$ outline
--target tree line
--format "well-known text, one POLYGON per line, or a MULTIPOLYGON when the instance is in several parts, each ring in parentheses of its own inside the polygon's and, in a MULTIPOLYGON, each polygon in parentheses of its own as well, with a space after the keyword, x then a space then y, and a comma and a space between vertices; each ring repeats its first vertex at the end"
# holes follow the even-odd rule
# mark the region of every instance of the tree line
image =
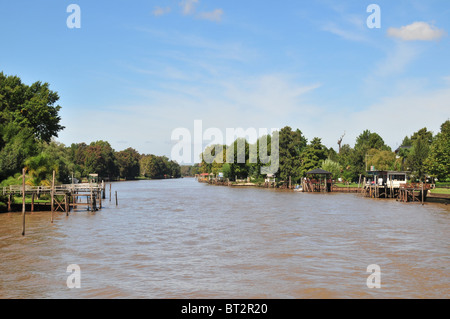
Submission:
MULTIPOLYGON (((441 181, 446 181, 450 179, 450 121, 446 120, 441 126, 440 132, 435 135, 425 127, 404 138, 399 149, 393 150, 387 145, 379 134, 366 130, 359 135, 353 147, 348 144, 342 145, 342 136, 338 141, 339 148, 337 152, 332 148, 328 148, 321 143, 321 138, 315 137, 309 142, 299 129, 293 130, 288 125, 278 132, 279 146, 279 168, 275 176, 282 181, 300 182, 301 178, 305 177, 307 172, 313 169, 321 168, 332 173, 334 179, 350 182, 358 182, 360 177, 368 176, 367 170, 378 170, 407 171, 411 181, 424 181, 430 178, 441 181)), ((265 177, 260 172, 261 162, 257 151, 258 158, 257 163, 250 163, 248 155, 251 145, 245 140, 246 163, 230 163, 225 160, 227 151, 237 147, 238 138, 232 145, 220 145, 221 154, 214 154, 216 147, 213 145, 206 149, 201 155, 202 162, 193 169, 201 173, 212 173, 216 175, 222 173, 224 177, 231 180, 247 178, 258 179, 265 177), (216 159, 212 164, 203 159, 212 155, 216 159)), ((267 136, 267 148, 270 149, 271 136, 267 136)), ((256 143, 256 150, 262 146, 260 138, 256 143)))
POLYGON ((1 72, 0 77, 0 180, 3 186, 20 183, 17 177, 25 166, 27 170, 27 184, 36 186, 50 184, 54 169, 58 183, 70 183, 73 177, 81 180, 92 173, 98 173, 100 178, 109 180, 145 178, 159 179, 164 178, 181 177, 181 166, 165 157, 147 154, 139 154, 134 148, 128 148, 122 151, 115 151, 107 141, 97 141, 89 144, 79 143, 66 146, 53 140, 64 127, 60 124, 61 118, 58 113, 62 107, 56 104, 59 98, 57 93, 49 89, 49 83, 36 82, 31 85, 24 84, 18 76, 8 76, 1 72))
MULTIPOLYGON (((66 146, 53 140, 64 127, 60 123, 61 119, 58 93, 50 90, 48 83, 36 82, 30 85, 24 84, 18 76, 8 76, 0 72, 0 180, 4 186, 19 182, 17 178, 23 167, 27 168, 27 183, 33 185, 48 184, 54 170, 59 183, 69 183, 72 177, 82 179, 92 173, 97 173, 101 178, 110 180, 144 178, 160 179, 205 173, 222 174, 231 180, 250 177, 256 179, 265 178, 261 173, 261 166, 268 165, 260 155, 260 148, 266 148, 267 153, 270 157, 272 135, 262 137, 251 146, 247 140, 237 139, 230 145, 221 145, 221 152, 215 154, 215 147, 211 146, 203 151, 201 164, 192 166, 182 166, 166 157, 140 153, 131 147, 119 152, 115 151, 107 141, 97 141, 89 144, 81 143, 66 146), (239 145, 244 145, 246 162, 241 163, 236 159, 239 145), (227 152, 234 148, 234 161, 227 161, 227 152), (211 162, 203 160, 207 155, 223 160, 211 162), (252 150, 256 150, 256 161, 249 161, 252 150)), ((353 147, 348 144, 342 144, 342 136, 338 141, 339 148, 337 152, 332 148, 327 148, 317 136, 309 142, 300 129, 293 130, 289 125, 281 129, 278 135, 279 166, 276 176, 279 180, 298 182, 310 169, 321 168, 333 173, 333 178, 351 182, 366 174, 368 169, 385 170, 408 171, 412 180, 423 180, 430 177, 444 181, 450 179, 450 121, 446 120, 441 126, 440 131, 435 135, 425 127, 404 138, 399 149, 393 150, 387 145, 379 134, 366 130, 358 136, 353 147)))

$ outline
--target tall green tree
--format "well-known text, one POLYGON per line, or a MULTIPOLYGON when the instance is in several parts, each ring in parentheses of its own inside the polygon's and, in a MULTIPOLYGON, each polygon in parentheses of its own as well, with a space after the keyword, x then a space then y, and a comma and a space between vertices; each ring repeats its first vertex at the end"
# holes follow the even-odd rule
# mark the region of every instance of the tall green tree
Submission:
POLYGON ((25 84, 16 76, 6 76, 2 71, 0 74, 0 124, 11 123, 20 128, 27 128, 31 129, 35 137, 39 140, 50 142, 51 138, 58 136, 58 132, 64 128, 60 123, 60 119, 59 113, 61 106, 55 105, 59 98, 58 93, 49 89, 49 84, 38 81, 29 86, 25 84))
POLYGON ((97 173, 100 178, 108 178, 112 180, 119 176, 119 171, 115 155, 115 152, 112 148, 109 142, 104 141, 100 141, 92 142, 85 150, 85 161, 84 165, 86 174, 97 173))
POLYGON ((359 173, 355 164, 353 160, 355 156, 354 154, 355 152, 353 148, 348 144, 347 144, 342 145, 342 146, 337 159, 342 168, 342 172, 341 177, 346 181, 351 181, 357 178, 359 173))
POLYGON ((19 172, 20 172, 24 165, 25 160, 29 157, 37 154, 37 143, 34 137, 34 135, 31 129, 26 127, 21 129, 18 128, 11 123, 10 123, 0 128, 2 134, 3 146, 0 150, 0 180, 2 180, 19 172))
POLYGON ((140 163, 139 165, 140 158, 140 154, 135 149, 131 148, 127 148, 126 150, 120 151, 115 154, 117 161, 117 163, 119 170, 120 177, 125 179, 130 180, 134 179, 140 175, 140 163))
POLYGON ((3 179, 20 171, 23 166, 26 159, 38 154, 37 145, 40 142, 50 142, 51 138, 57 136, 59 131, 64 128, 60 123, 61 118, 59 117, 60 106, 55 103, 60 99, 57 93, 50 90, 48 83, 36 82, 29 86, 23 83, 19 77, 15 76, 8 76, 1 72, 0 75, 0 179, 3 179))
POLYGON ((426 169, 425 162, 429 155, 430 147, 427 139, 423 137, 419 137, 414 140, 412 148, 407 158, 407 163, 408 167, 411 171, 413 179, 420 180, 425 180, 426 169))
MULTIPOLYGON (((231 155, 231 148, 235 149, 234 150, 234 158, 232 163, 229 163, 230 167, 230 173, 234 175, 231 176, 231 180, 235 180, 236 176, 239 179, 243 179, 248 177, 250 172, 249 159, 249 144, 247 140, 243 138, 237 138, 233 143, 233 144, 226 148, 227 155, 231 155)), ((230 156, 227 156, 228 162, 230 161, 230 156)))
POLYGON ((288 181, 290 176, 292 181, 299 180, 302 175, 301 168, 301 155, 304 150, 307 146, 307 139, 303 136, 302 132, 298 129, 294 131, 288 125, 280 130, 279 135, 279 176, 283 181, 288 181))
POLYGON ((329 158, 328 158, 322 162, 321 168, 333 174, 332 175, 332 176, 334 179, 338 179, 341 175, 342 169, 341 165, 337 162, 334 161, 329 158))
POLYGON ((321 142, 321 138, 315 137, 304 149, 301 156, 302 160, 301 165, 301 176, 305 176, 308 171, 321 167, 323 161, 327 159, 327 150, 325 146, 321 142))
POLYGON ((370 166, 374 166, 376 170, 391 170, 395 169, 396 157, 394 152, 386 150, 372 149, 370 149, 367 153, 368 157, 367 160, 367 164, 370 168, 370 166))
POLYGON ((148 178, 155 179, 172 178, 177 178, 181 177, 181 168, 179 164, 174 161, 170 161, 167 157, 163 156, 157 156, 150 154, 148 155, 142 155, 140 160, 141 174, 142 175, 148 178))
POLYGON ((430 147, 429 153, 429 157, 425 160, 425 169, 433 176, 437 178, 442 181, 450 179, 450 120, 448 120, 442 124, 440 132, 436 135, 430 147))
POLYGON ((431 145, 433 141, 433 133, 429 131, 425 127, 413 133, 410 137, 406 136, 402 142, 402 146, 396 151, 399 158, 398 165, 401 170, 406 170, 411 172, 411 178, 418 180, 423 180, 427 172, 425 161, 428 157, 431 145))
POLYGON ((385 143, 381 136, 376 133, 373 133, 369 130, 365 130, 357 137, 355 145, 355 150, 360 151, 368 151, 369 149, 390 150, 390 149, 385 143))
POLYGON ((352 166, 353 179, 356 179, 360 174, 364 176, 369 168, 368 161, 370 158, 369 150, 374 149, 381 151, 391 151, 390 147, 386 145, 384 141, 381 136, 376 133, 374 133, 369 130, 365 130, 357 137, 352 158, 353 168, 352 166))
POLYGON ((429 145, 431 145, 433 141, 433 134, 430 130, 429 132, 426 127, 424 128, 423 128, 413 134, 410 139, 411 141, 411 146, 413 146, 415 141, 420 138, 424 142, 428 144, 429 145))

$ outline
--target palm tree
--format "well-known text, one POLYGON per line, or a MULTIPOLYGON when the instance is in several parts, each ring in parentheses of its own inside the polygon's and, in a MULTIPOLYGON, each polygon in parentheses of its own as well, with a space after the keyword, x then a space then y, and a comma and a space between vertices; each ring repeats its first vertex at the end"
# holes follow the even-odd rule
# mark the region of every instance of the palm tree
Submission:
POLYGON ((51 162, 47 154, 43 153, 36 156, 28 158, 25 162, 25 167, 28 172, 29 178, 26 183, 31 186, 50 186, 52 181, 49 181, 48 176, 51 176, 53 170, 57 171, 57 166, 52 163, 51 162))

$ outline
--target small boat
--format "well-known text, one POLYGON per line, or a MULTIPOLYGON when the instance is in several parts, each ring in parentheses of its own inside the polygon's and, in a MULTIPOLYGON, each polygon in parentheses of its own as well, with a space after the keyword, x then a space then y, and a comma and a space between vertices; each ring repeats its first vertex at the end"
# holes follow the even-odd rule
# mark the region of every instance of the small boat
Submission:
POLYGON ((302 186, 300 185, 296 185, 296 188, 295 186, 294 191, 298 192, 302 192, 303 190, 302 186))

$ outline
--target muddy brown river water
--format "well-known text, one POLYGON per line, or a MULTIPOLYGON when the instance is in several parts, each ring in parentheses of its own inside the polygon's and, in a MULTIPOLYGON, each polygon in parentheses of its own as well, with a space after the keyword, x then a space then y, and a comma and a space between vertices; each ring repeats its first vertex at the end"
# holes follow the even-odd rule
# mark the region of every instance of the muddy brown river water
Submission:
POLYGON ((306 298, 448 298, 450 291, 450 205, 401 203, 391 200, 363 198, 355 194, 311 194, 252 188, 237 188, 206 185, 188 178, 179 180, 114 182, 111 189, 118 192, 119 205, 106 199, 106 207, 94 213, 81 209, 70 214, 58 213, 51 225, 49 212, 28 213, 26 219, 26 236, 21 236, 21 213, 0 214, 0 298, 306 298), (380 288, 367 288, 368 266, 375 264, 380 267, 380 288), (68 289, 68 265, 78 264, 80 288, 68 289))

